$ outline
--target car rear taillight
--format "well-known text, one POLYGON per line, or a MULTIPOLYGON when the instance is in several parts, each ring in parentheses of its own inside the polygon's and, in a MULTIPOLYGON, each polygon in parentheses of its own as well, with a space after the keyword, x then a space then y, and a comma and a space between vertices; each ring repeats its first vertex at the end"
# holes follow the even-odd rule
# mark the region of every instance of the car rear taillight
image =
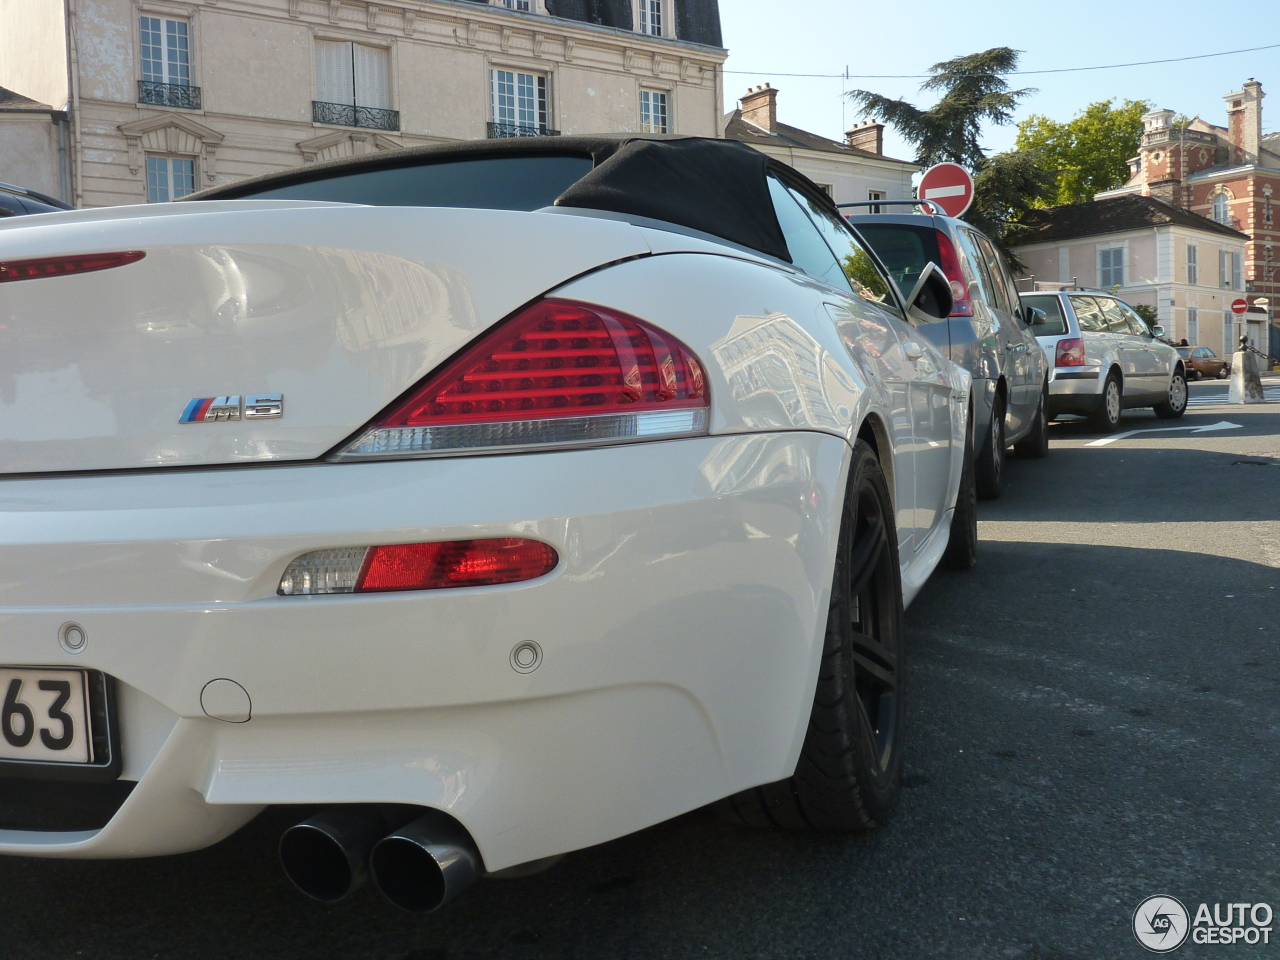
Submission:
POLYGON ((0 263, 0 282, 39 278, 64 276, 113 268, 135 262, 145 257, 145 251, 118 252, 23 260, 0 263))
POLYGON ((479 586, 518 582, 540 577, 554 569, 558 562, 556 550, 543 542, 520 538, 494 538, 486 539, 338 548, 313 551, 293 559, 282 576, 276 593, 286 596, 419 590, 479 586))
POLYGON ((949 280, 953 301, 951 316, 972 316, 972 306, 969 298, 968 289, 957 252, 949 236, 943 230, 935 230, 941 263, 939 265, 949 280))
POLYGON ((614 310, 566 300, 549 299, 538 302, 499 326, 407 395, 332 459, 345 460, 484 452, 551 445, 568 446, 705 434, 707 427, 709 402, 705 375, 700 362, 684 344, 646 322, 614 310))
POLYGON ((1055 366, 1081 366, 1085 364, 1085 354, 1084 343, 1081 338, 1064 338, 1057 341, 1055 359, 1055 366))

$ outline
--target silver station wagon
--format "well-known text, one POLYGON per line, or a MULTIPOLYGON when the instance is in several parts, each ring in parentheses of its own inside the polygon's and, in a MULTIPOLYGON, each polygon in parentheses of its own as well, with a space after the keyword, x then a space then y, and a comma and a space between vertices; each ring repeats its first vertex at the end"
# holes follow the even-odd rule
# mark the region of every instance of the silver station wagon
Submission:
POLYGON ((1180 418, 1186 410, 1188 394, 1185 367, 1178 350, 1158 339, 1165 331, 1158 325, 1153 331, 1128 304, 1104 292, 1065 291, 1022 293, 1023 304, 1044 312, 1045 321, 1034 328, 1049 365, 1050 375, 1047 413, 1051 420, 1062 414, 1086 415, 1097 430, 1112 431, 1119 425, 1122 409, 1149 407, 1162 419, 1180 418))

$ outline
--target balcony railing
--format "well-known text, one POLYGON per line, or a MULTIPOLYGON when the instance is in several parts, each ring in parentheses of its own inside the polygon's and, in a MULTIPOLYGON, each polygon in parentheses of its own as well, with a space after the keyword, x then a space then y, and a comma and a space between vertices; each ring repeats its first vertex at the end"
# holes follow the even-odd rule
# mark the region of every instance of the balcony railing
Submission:
POLYGON ((560 131, 535 125, 506 122, 487 122, 487 137, 491 139, 545 136, 560 136, 560 131))
POLYGON ((391 131, 400 131, 400 116, 398 111, 386 109, 325 102, 313 101, 313 121, 317 123, 391 131))
POLYGON ((195 109, 201 109, 201 88, 197 86, 146 81, 138 81, 138 102, 144 104, 195 109))

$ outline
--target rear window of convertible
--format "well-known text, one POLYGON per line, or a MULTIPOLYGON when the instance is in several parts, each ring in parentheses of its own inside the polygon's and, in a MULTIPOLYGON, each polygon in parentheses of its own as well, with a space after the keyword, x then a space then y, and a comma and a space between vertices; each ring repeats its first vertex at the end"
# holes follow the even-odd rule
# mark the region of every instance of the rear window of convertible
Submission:
POLYGON ((549 206, 567 189, 593 169, 593 161, 587 156, 541 156, 489 158, 368 170, 265 189, 253 193, 237 194, 237 199, 266 199, 327 201, 369 205, 454 207, 530 211, 549 206))

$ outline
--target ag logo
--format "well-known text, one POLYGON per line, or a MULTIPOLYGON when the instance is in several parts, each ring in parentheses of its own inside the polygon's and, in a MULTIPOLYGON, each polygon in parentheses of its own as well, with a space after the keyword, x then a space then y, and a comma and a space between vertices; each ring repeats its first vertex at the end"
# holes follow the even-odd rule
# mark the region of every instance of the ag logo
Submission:
POLYGON ((1182 903, 1175 898, 1164 896, 1151 896, 1140 903, 1133 916, 1133 931, 1139 943, 1148 950, 1155 953, 1170 953, 1185 943, 1189 930, 1189 915, 1182 903))

